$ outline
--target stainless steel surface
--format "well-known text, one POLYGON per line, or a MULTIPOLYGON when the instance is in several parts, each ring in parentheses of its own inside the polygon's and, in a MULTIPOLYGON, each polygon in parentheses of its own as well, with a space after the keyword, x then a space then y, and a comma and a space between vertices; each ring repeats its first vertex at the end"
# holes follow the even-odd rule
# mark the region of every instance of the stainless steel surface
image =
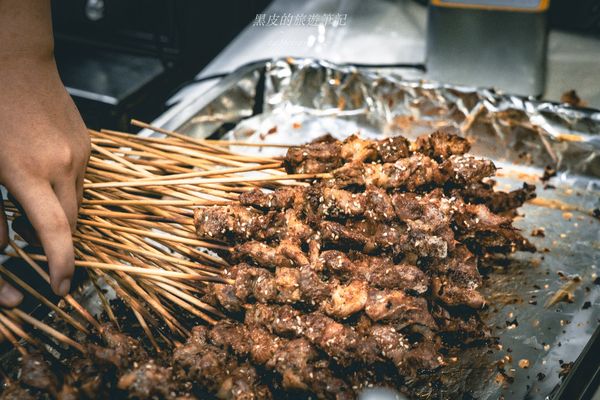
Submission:
POLYGON ((427 43, 427 77, 435 81, 476 86, 501 88, 503 91, 519 95, 538 96, 544 93, 546 62, 547 29, 545 12, 516 12, 440 7, 430 6, 429 11, 427 43))
MULTIPOLYGON (((578 209, 567 214, 562 210, 528 204, 520 210, 526 216, 516 223, 528 237, 533 228, 545 227, 546 237, 531 239, 542 252, 532 255, 519 253, 498 264, 489 272, 485 292, 491 304, 484 318, 499 339, 503 349, 490 352, 480 348, 465 350, 459 363, 439 371, 448 384, 441 397, 453 398, 465 390, 480 399, 495 399, 502 395, 507 399, 541 399, 550 394, 560 382, 561 361, 567 363, 575 360, 597 326, 600 315, 600 286, 594 284, 600 262, 600 222, 589 215, 589 211, 600 206, 600 113, 572 109, 551 103, 535 102, 512 96, 501 96, 485 90, 411 82, 327 63, 301 59, 274 61, 266 64, 265 90, 261 113, 242 119, 233 115, 246 115, 255 108, 258 77, 247 69, 228 77, 228 84, 217 97, 203 98, 203 106, 193 113, 191 108, 185 108, 186 122, 162 121, 168 126, 191 135, 205 136, 211 130, 205 128, 206 121, 225 121, 237 125, 224 137, 278 143, 302 143, 327 132, 339 137, 358 131, 365 136, 373 136, 400 133, 412 136, 449 123, 455 125, 475 141, 474 153, 493 157, 501 168, 500 188, 516 187, 524 179, 538 184, 538 197, 570 205, 578 209), (574 291, 574 303, 560 303, 546 307, 548 300, 575 275, 582 279, 574 291), (560 172, 551 182, 557 189, 543 189, 537 177, 542 175, 542 166, 557 160, 560 172), (505 371, 515 381, 512 385, 499 380, 497 364, 505 355, 512 358, 505 371), (531 366, 525 370, 517 365, 522 358, 528 360, 531 366), (572 134, 577 141, 563 139, 566 133, 572 134), (239 87, 246 88, 241 99, 239 87)), ((274 150, 234 146, 236 151, 272 154, 274 150)), ((259 72, 265 65, 257 64, 253 67, 259 72)), ((218 84, 212 94, 219 93, 218 84)))

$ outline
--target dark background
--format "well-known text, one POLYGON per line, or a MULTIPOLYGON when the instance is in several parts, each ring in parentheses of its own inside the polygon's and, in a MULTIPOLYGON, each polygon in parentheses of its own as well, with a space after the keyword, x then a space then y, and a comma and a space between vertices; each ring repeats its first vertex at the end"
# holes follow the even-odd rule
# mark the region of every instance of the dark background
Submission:
POLYGON ((56 0, 52 2, 55 39, 55 53, 61 77, 73 96, 87 125, 92 128, 103 128, 131 130, 127 121, 133 117, 148 121, 154 119, 164 111, 164 103, 173 92, 185 82, 190 80, 207 64, 244 28, 269 4, 270 0, 226 0, 210 1, 188 0, 56 0))

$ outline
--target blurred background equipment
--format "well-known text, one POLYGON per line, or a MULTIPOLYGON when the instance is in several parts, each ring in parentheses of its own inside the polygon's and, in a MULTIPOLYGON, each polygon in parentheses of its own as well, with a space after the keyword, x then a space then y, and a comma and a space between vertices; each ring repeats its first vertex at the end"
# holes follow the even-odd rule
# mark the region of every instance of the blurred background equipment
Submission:
POLYGON ((211 60, 251 21, 258 12, 268 4, 268 0, 225 0, 219 1, 163 0, 150 1, 136 0, 65 0, 52 2, 57 63, 63 80, 81 112, 88 127, 125 129, 131 117, 152 119, 164 111, 164 103, 174 89, 192 77, 211 60))
POLYGON ((427 70, 430 77, 437 81, 478 86, 492 86, 501 88, 509 93, 538 96, 544 93, 547 41, 547 18, 548 0, 432 0, 429 9, 427 48, 427 70))

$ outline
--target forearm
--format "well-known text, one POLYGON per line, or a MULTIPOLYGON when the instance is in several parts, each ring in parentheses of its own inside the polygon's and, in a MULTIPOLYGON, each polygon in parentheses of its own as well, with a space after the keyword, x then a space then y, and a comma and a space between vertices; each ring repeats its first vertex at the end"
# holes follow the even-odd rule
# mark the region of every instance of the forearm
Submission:
POLYGON ((0 64, 11 64, 25 61, 32 63, 53 63, 53 53, 54 45, 52 31, 50 0, 0 0, 0 64))

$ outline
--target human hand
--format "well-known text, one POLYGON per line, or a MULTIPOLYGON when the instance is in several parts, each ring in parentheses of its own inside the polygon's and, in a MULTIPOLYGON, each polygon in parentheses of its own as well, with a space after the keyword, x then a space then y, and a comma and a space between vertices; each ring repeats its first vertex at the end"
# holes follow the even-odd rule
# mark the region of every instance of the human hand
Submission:
MULTIPOLYGON (((84 173, 90 152, 90 140, 84 124, 75 106, 60 80, 53 57, 49 55, 31 58, 3 59, 0 53, 0 181, 26 214, 26 219, 16 220, 12 226, 25 238, 38 237, 48 258, 52 290, 61 297, 68 293, 74 269, 74 254, 71 234, 76 225, 79 204, 82 198, 84 173), (26 233, 27 227, 33 227, 35 234, 26 233)), ((0 280, 0 305, 12 307, 21 302, 22 294, 5 282, 0 280)), ((8 232, 5 213, 0 208, 0 250, 7 246, 8 232)))

